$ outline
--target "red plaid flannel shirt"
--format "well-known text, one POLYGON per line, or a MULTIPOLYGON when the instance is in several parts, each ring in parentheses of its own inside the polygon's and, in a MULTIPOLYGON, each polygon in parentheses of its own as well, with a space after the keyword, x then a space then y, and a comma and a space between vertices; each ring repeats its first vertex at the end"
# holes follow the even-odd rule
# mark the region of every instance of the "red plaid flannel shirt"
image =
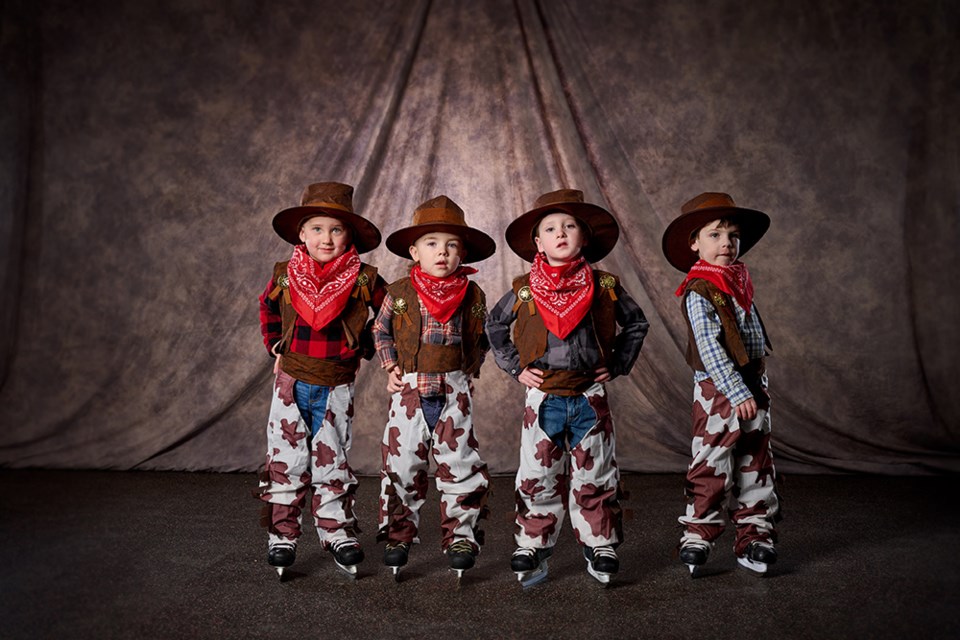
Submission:
MULTIPOLYGON (((389 372, 397 363, 398 358, 393 335, 392 323, 393 317, 393 298, 388 292, 384 298, 372 329, 375 348, 383 369, 389 372)), ((461 314, 458 310, 447 323, 440 323, 430 314, 417 295, 421 318, 421 344, 452 345, 461 344, 461 314)), ((417 385, 419 394, 424 397, 445 395, 445 378, 443 373, 417 373, 417 385)), ((484 351, 480 355, 482 361, 484 351)))
MULTIPOLYGON (((295 320, 289 351, 316 358, 339 360, 350 360, 358 357, 358 349, 348 349, 342 323, 333 321, 317 332, 298 315, 295 320)), ((273 301, 268 297, 277 285, 272 277, 265 290, 259 299, 261 332, 265 346, 272 356, 271 348, 282 338, 282 322, 280 310, 280 297, 273 301)), ((386 282, 378 275, 374 283, 372 301, 373 308, 378 309, 386 294, 386 282)))

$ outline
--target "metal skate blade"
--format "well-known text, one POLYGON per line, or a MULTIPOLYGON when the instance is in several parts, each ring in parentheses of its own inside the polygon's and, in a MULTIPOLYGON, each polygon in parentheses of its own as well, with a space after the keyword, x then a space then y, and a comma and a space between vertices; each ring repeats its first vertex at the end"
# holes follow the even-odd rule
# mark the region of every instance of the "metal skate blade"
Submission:
POLYGON ((457 569, 451 568, 451 572, 452 571, 456 572, 457 576, 456 581, 456 589, 460 589, 463 580, 463 576, 466 570, 462 569, 457 569))
POLYGON ((285 567, 275 567, 276 570, 280 581, 283 581, 285 567))
POLYGON ((752 574, 759 576, 765 576, 767 572, 768 566, 766 563, 757 562, 745 557, 738 557, 737 561, 740 566, 752 574))
POLYGON ((515 572, 522 587, 526 589, 536 585, 546 580, 548 576, 548 568, 547 561, 545 558, 536 569, 526 572, 515 572))
POLYGON ((395 582, 400 582, 400 568, 402 567, 397 566, 393 566, 389 568, 391 568, 393 577, 395 582))
POLYGON ((690 574, 692 578, 698 578, 703 574, 702 569, 702 565, 687 564, 689 565, 686 565, 689 570, 690 574))
POLYGON ((357 565, 343 565, 335 561, 336 568, 347 577, 353 580, 357 580, 357 565))
POLYGON ((599 572, 594 569, 592 565, 588 559, 587 563, 587 567, 588 573, 600 583, 605 586, 606 586, 610 583, 611 575, 610 573, 599 572))

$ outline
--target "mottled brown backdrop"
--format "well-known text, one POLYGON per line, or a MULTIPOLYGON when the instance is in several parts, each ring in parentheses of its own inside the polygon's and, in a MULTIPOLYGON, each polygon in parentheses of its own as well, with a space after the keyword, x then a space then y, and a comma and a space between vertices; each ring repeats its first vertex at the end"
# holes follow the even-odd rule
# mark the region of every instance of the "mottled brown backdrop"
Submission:
MULTIPOLYGON (((480 266, 479 283, 494 300, 525 267, 501 241, 504 227, 543 191, 573 186, 611 209, 623 224, 623 241, 602 266, 620 274, 651 320, 651 331, 633 374, 611 384, 622 469, 679 472, 687 459, 691 378, 681 356, 685 329, 673 291, 680 279, 659 253, 660 235, 683 201, 703 190, 721 190, 773 217, 771 231, 748 257, 775 352, 770 362, 776 449, 781 470, 914 473, 960 471, 958 247, 960 240, 958 3, 945 1, 812 0, 805 2, 543 0, 347 2, 216 0, 141 2, 11 0, 2 4, 0 112, 0 366, 0 467, 253 470, 262 462, 271 365, 259 339, 257 300, 274 263, 290 251, 270 228, 273 213, 297 202, 303 185, 324 179, 356 184, 356 206, 387 234, 407 222, 417 203, 443 193, 464 206, 470 221, 500 240, 499 252, 480 266)), ((490 360, 478 381, 476 421, 482 452, 496 473, 516 468, 522 392, 490 360)), ((369 364, 358 375, 353 464, 362 473, 376 473, 386 401, 384 374, 369 364)), ((390 280, 403 275, 403 263, 381 247, 369 256, 390 280)))

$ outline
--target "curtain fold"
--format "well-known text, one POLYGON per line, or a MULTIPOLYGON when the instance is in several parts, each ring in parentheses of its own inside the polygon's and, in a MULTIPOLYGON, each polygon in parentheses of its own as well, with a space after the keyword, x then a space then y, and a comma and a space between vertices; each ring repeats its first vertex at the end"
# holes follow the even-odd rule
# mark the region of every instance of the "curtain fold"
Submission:
MULTIPOLYGON (((260 339, 256 302, 275 264, 291 253, 269 226, 274 212, 297 203, 307 183, 336 179, 356 186, 355 207, 387 234, 409 223, 417 204, 444 193, 463 207, 468 223, 495 237, 499 250, 476 275, 491 307, 527 267, 502 240, 505 227, 545 192, 569 186, 612 211, 622 225, 621 242, 599 266, 618 274, 652 323, 634 372, 609 384, 621 469, 646 472, 682 472, 688 457, 692 376, 682 357, 687 334, 674 290, 682 278, 660 254, 661 234, 682 203, 702 191, 727 191, 742 205, 770 213, 771 231, 747 257, 774 350, 769 362, 776 456, 781 470, 906 474, 960 471, 960 396, 953 387, 958 373, 960 194, 957 6, 933 0, 882 7, 864 0, 816 0, 805 4, 777 3, 490 0, 486 2, 182 2, 132 7, 95 1, 2 4, 3 97, 0 202, 3 288, 0 466, 123 469, 254 470, 262 462, 272 363, 260 339)), ((475 420, 481 452, 494 473, 511 473, 517 466, 523 391, 490 358, 476 383, 475 420)), ((362 366, 357 379, 352 463, 358 473, 377 473, 387 400, 386 379, 375 360, 362 366)), ((389 282, 405 275, 411 264, 380 247, 365 256, 389 282)))

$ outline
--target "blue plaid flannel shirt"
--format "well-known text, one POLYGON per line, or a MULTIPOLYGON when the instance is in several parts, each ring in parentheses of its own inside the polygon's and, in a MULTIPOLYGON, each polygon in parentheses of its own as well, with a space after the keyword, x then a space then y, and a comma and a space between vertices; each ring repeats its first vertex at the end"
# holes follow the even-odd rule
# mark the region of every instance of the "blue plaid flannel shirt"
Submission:
MULTIPOLYGON (((735 365, 718 341, 721 330, 721 323, 716 310, 711 302, 694 292, 689 292, 686 299, 686 311, 692 327, 698 352, 707 371, 695 371, 694 378, 695 384, 709 378, 713 381, 716 387, 735 406, 753 397, 740 375, 735 369, 735 365)), ((765 356, 765 337, 754 306, 748 316, 738 303, 733 305, 736 315, 737 323, 747 354, 752 360, 765 356)), ((762 382, 766 387, 766 375, 762 382)))

